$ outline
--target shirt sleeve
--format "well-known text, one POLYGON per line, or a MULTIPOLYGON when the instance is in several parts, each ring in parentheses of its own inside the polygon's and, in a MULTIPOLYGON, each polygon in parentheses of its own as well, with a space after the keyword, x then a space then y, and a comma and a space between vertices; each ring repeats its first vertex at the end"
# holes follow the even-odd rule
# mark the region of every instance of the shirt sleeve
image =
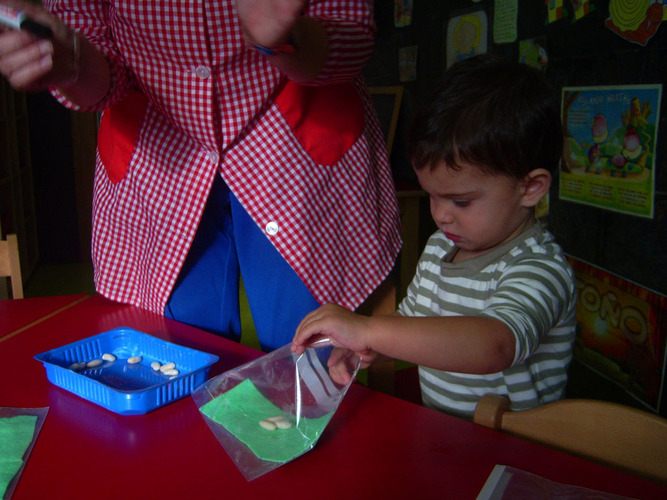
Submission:
POLYGON ((328 55, 324 67, 316 79, 307 84, 314 85, 327 84, 348 81, 359 75, 372 54, 376 32, 373 11, 373 2, 365 0, 342 1, 338 0, 310 1, 306 16, 317 19, 324 27, 328 35, 328 55))
POLYGON ((524 362, 546 339, 547 334, 557 325, 568 318, 572 311, 574 292, 574 280, 570 266, 563 259, 551 258, 545 255, 539 257, 533 256, 520 258, 504 271, 497 288, 483 312, 479 315, 498 319, 508 325, 513 332, 516 340, 515 365, 524 362))
POLYGON ((436 231, 428 240, 417 264, 415 275, 408 287, 406 297, 399 303, 398 312, 404 316, 429 316, 433 314, 424 303, 424 299, 422 298, 420 305, 419 295, 424 293, 424 290, 435 290, 440 280, 440 261, 442 257, 447 251, 447 247, 443 247, 443 242, 436 231))
POLYGON ((101 111, 121 100, 136 83, 134 76, 117 47, 109 26, 110 7, 108 2, 97 0, 88 0, 84 2, 72 0, 44 0, 43 6, 63 21, 67 26, 81 34, 104 54, 110 69, 111 81, 107 95, 99 102, 92 106, 82 107, 68 100, 55 88, 51 88, 52 95, 62 104, 71 109, 82 111, 101 111))

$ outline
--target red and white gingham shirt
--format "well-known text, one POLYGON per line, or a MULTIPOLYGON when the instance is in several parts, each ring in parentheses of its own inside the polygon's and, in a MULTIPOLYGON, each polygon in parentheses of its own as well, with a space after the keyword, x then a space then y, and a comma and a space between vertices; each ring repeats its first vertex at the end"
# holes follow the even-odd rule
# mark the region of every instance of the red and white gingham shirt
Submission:
MULTIPOLYGON (((101 111, 121 101, 134 87, 141 90, 149 100, 126 172, 120 181, 112 182, 98 153, 95 178, 93 247, 96 287, 106 297, 162 313, 195 234, 214 176, 218 171, 242 204, 274 245, 320 302, 336 302, 354 310, 389 273, 400 247, 398 208, 382 134, 360 72, 372 51, 374 27, 370 2, 363 0, 311 0, 305 15, 319 19, 329 33, 329 58, 313 86, 352 81, 367 113, 361 135, 334 165, 319 164, 307 154, 273 100, 285 79, 262 55, 246 46, 232 1, 210 2, 182 0, 147 1, 143 0, 102 1, 48 0, 45 5, 104 52, 112 69, 112 85, 106 99, 86 111, 101 111)), ((59 100, 73 109, 80 109, 54 91, 59 100)))

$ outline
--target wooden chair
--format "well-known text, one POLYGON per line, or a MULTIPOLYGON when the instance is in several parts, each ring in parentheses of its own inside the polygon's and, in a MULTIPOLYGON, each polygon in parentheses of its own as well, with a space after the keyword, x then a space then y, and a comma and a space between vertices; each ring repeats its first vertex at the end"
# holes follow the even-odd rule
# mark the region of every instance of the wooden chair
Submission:
POLYGON ((19 257, 18 242, 16 234, 8 234, 5 240, 0 240, 0 277, 9 277, 11 284, 13 298, 23 298, 23 288, 19 257))
POLYGON ((667 420, 649 412, 610 402, 579 399, 563 400, 525 411, 509 411, 509 398, 493 395, 484 395, 479 402, 474 413, 474 422, 479 424, 539 443, 596 462, 662 483, 667 483, 667 420))

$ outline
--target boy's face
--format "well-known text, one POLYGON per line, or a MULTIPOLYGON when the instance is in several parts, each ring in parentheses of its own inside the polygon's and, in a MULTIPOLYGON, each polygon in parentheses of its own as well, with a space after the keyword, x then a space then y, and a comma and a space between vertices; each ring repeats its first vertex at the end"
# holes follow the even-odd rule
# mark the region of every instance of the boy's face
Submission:
POLYGON ((417 175, 422 188, 429 194, 431 214, 439 229, 459 247, 459 258, 470 258, 487 252, 518 235, 525 229, 534 223, 533 208, 524 205, 525 182, 513 178, 485 173, 473 165, 462 163, 462 168, 458 170, 450 169, 443 163, 431 169, 427 167, 417 170, 417 175))

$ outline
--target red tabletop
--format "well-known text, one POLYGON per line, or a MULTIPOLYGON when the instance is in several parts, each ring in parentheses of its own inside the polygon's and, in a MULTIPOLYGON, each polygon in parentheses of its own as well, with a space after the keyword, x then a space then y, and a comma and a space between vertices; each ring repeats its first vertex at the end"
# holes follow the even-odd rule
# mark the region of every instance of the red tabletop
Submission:
POLYGON ((496 463, 513 466, 556 481, 638 498, 667 498, 667 487, 632 476, 407 402, 368 389, 354 383, 313 450, 287 464, 252 481, 246 481, 208 427, 190 396, 145 415, 120 416, 48 383, 43 365, 32 358, 36 354, 120 326, 135 328, 165 340, 218 355, 221 360, 212 367, 210 377, 262 355, 258 351, 134 307, 119 305, 95 295, 13 336, 0 341, 0 407, 49 407, 48 416, 13 496, 15 500, 41 498, 197 498, 292 499, 307 498, 439 498, 475 499, 496 463))
POLYGON ((69 295, 57 296, 46 298, 30 298, 11 300, 0 300, 0 338, 17 330, 33 322, 43 318, 88 297, 88 295, 81 294, 79 295, 69 295))

